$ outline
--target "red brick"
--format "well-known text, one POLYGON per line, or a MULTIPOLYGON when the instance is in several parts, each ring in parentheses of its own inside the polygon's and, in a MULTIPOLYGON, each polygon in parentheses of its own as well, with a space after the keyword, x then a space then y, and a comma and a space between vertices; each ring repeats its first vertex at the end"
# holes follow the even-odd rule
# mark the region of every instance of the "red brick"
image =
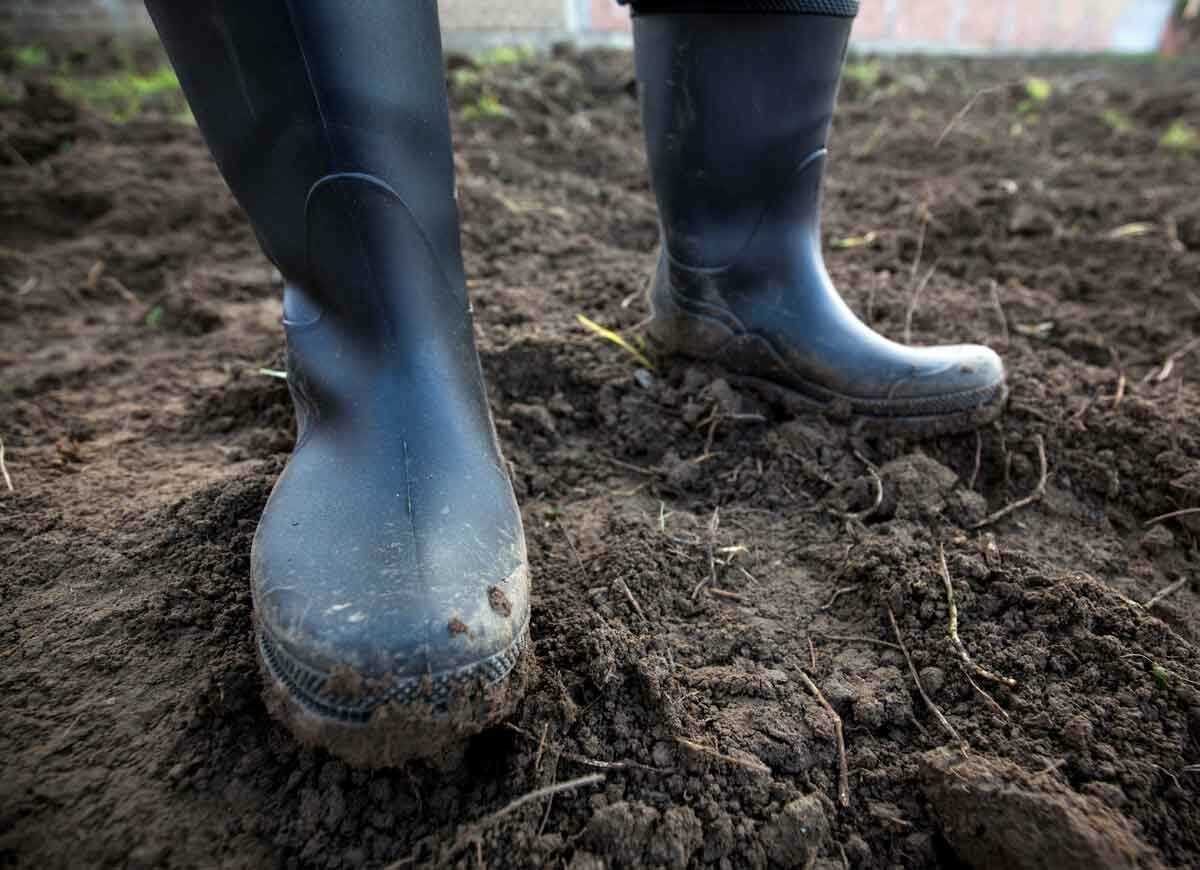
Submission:
POLYGON ((954 0, 896 0, 895 38, 902 42, 930 44, 944 44, 950 41, 950 31, 955 5, 954 0))
POLYGON ((628 31, 631 27, 628 7, 620 5, 613 0, 591 0, 590 12, 591 22, 591 29, 599 31, 614 32, 628 31))
POLYGON ((1065 5, 1082 7, 1077 12, 1083 18, 1070 47, 1076 50, 1093 51, 1110 48, 1113 31, 1124 7, 1129 4, 1123 0, 1069 0, 1065 5))
POLYGON ((1063 50, 1078 50, 1087 44, 1087 32, 1091 23, 1090 13, 1097 4, 1092 0, 1059 0, 1057 7, 1057 14, 1053 19, 1047 47, 1063 50))
POLYGON ((1003 39, 1003 31, 1007 10, 1007 3, 997 0, 990 2, 980 2, 963 2, 964 11, 958 27, 958 40, 963 46, 973 48, 994 48, 1000 45, 1003 39))
POLYGON ((859 14, 853 26, 852 38, 857 40, 872 41, 881 41, 890 37, 888 16, 884 0, 863 0, 859 14))
POLYGON ((1014 0, 1014 6, 1010 40, 1007 46, 1020 51, 1029 51, 1046 47, 1050 41, 1052 18, 1050 4, 1043 2, 1031 2, 1031 0, 1014 0))

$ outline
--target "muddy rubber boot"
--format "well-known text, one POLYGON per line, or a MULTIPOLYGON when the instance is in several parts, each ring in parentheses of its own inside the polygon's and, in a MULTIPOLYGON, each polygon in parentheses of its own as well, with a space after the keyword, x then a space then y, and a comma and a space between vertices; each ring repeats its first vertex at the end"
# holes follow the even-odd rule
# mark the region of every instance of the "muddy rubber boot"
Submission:
POLYGON ((634 3, 634 40, 644 128, 663 244, 650 292, 653 315, 647 336, 659 350, 715 362, 794 410, 822 410, 868 431, 924 437, 973 428, 997 418, 1007 395, 1003 365, 996 354, 983 346, 908 347, 888 340, 864 325, 843 301, 828 277, 820 250, 820 204, 827 136, 857 0, 679 0, 634 3))
POLYGON ((298 422, 298 443, 267 504, 253 542, 252 575, 255 627, 272 710, 305 742, 326 747, 354 764, 378 766, 422 756, 452 755, 462 738, 507 714, 517 699, 528 667, 529 581, 521 521, 489 412, 474 340, 460 254, 449 124, 436 6, 433 0, 150 0, 148 6, 216 162, 285 280, 284 307, 289 383, 298 422))

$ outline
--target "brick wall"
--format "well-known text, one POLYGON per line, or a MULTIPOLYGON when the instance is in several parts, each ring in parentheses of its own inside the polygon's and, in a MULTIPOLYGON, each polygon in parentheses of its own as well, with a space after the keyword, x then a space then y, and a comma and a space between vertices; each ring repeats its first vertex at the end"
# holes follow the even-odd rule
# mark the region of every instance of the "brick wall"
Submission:
MULTIPOLYGON (((982 52, 1077 51, 1150 51, 1158 48, 1175 0, 864 0, 852 37, 860 48, 890 51, 912 49, 982 52)), ((591 41, 627 41, 629 24, 628 11, 613 0, 439 0, 447 46, 464 47, 488 42, 519 41, 543 44, 572 35, 591 41)), ((140 0, 0 0, 0 31, 22 38, 42 32, 60 30, 149 31, 149 21, 140 0)))
MULTIPOLYGON (((1175 0, 863 0, 851 39, 861 48, 893 51, 909 49, 966 52, 1035 52, 1154 51, 1160 46, 1175 0)), ((622 12, 614 15, 615 0, 588 0, 593 28, 623 30, 629 26, 622 12)))

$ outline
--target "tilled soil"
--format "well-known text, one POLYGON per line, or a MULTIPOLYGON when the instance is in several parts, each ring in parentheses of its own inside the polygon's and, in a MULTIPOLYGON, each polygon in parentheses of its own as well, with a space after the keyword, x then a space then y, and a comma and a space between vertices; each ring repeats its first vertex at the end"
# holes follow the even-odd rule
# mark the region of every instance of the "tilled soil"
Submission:
POLYGON ((533 628, 539 670, 514 720, 475 739, 451 767, 361 771, 298 744, 266 714, 251 639, 248 575, 251 533, 293 437, 285 384, 264 373, 282 361, 278 285, 193 127, 154 113, 117 125, 61 99, 35 78, 10 75, 0 117, 0 429, 11 492, 0 479, 0 863, 13 866, 564 867, 1187 867, 1200 865, 1200 606, 1196 579, 1200 514, 1154 517, 1200 505, 1200 193, 1197 152, 1159 145, 1174 121, 1200 126, 1195 67, 1083 61, 1034 65, 1053 93, 1036 99, 1015 62, 890 61, 852 66, 836 121, 826 211, 830 269, 851 304, 881 332, 922 342, 977 339, 1003 351, 1013 391, 1007 416, 986 431, 920 443, 863 439, 836 418, 794 417, 701 364, 658 359, 655 372, 578 324, 579 313, 636 339, 647 309, 641 292, 657 239, 627 54, 560 52, 553 57, 479 69, 451 62, 466 261, 495 416, 524 511, 535 581, 533 628), (967 668, 951 639, 942 549, 963 646, 975 663, 1015 685, 967 668), (841 795, 835 715, 843 724, 848 793, 841 795), (510 806, 524 795, 587 775, 590 782, 510 806), (997 520, 988 515, 1028 495, 1039 496, 997 520))

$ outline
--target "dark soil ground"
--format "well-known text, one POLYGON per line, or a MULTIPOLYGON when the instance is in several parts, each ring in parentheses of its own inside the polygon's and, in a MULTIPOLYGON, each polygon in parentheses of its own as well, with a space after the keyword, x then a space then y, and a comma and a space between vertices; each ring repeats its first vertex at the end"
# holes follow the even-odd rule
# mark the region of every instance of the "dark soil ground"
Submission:
POLYGON ((700 365, 661 360, 654 372, 577 323, 581 313, 635 340, 647 309, 641 293, 657 237, 626 53, 567 53, 481 67, 451 63, 466 259, 495 414, 523 507, 536 586, 532 624, 540 670, 516 718, 468 745, 457 767, 363 772, 298 744, 265 712, 251 640, 248 555, 253 528, 292 440, 285 384, 258 371, 280 366, 279 287, 193 128, 154 106, 119 124, 55 95, 38 74, 8 69, 0 112, 0 428, 12 490, 0 484, 0 865, 15 866, 557 867, 1194 867, 1200 865, 1200 513, 1150 520, 1200 503, 1200 156, 1177 131, 1200 128, 1195 66, 1094 62, 855 61, 834 132, 826 227, 830 268, 852 305, 882 332, 919 341, 986 340, 1002 351, 1011 371, 1012 405, 994 428, 919 444, 857 438, 837 419, 791 418, 700 365), (1014 688, 965 672, 952 642, 938 547, 944 547, 963 644, 977 663, 1016 681, 1014 688), (840 800, 835 719, 806 686, 808 674, 843 723, 849 799, 840 800), (495 814, 525 794, 589 774, 599 780, 495 814), (1045 496, 977 529, 990 512, 1038 490, 1044 444, 1045 496), (928 704, 897 644, 904 641, 928 704), (1028 87, 1032 68, 1051 88, 1028 87))

